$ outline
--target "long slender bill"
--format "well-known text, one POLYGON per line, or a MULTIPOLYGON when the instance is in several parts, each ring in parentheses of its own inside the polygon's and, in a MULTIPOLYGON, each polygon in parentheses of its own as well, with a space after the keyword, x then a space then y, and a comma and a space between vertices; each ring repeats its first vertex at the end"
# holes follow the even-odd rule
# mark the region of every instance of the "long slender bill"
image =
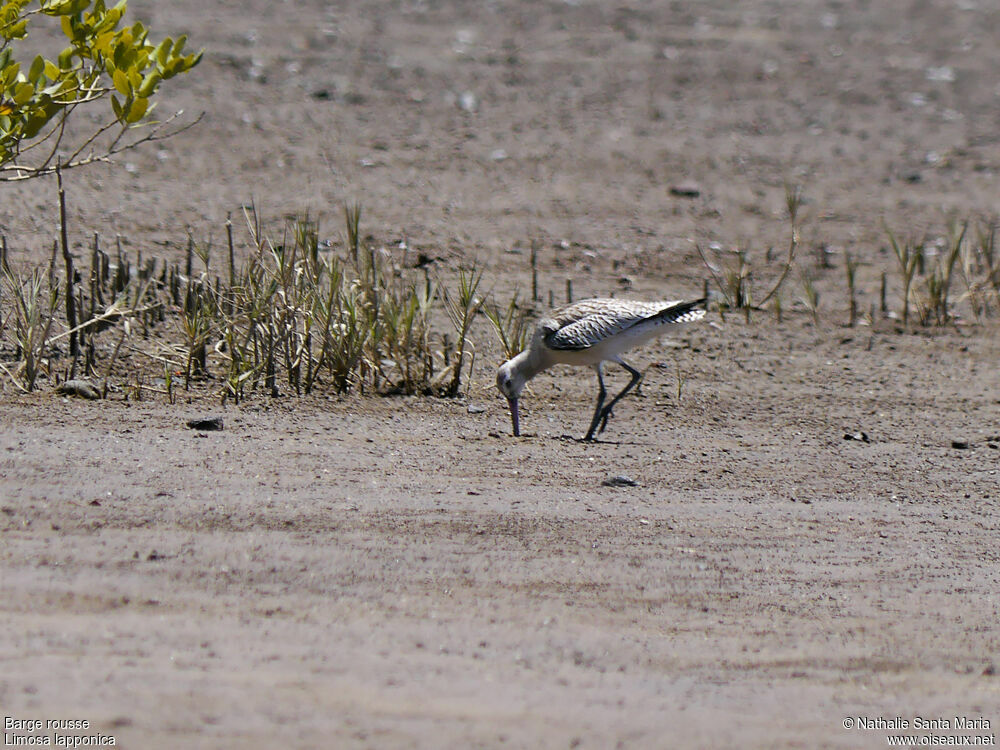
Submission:
POLYGON ((519 437, 520 434, 519 429, 519 423, 518 400, 508 398, 508 402, 511 416, 514 437, 519 437))

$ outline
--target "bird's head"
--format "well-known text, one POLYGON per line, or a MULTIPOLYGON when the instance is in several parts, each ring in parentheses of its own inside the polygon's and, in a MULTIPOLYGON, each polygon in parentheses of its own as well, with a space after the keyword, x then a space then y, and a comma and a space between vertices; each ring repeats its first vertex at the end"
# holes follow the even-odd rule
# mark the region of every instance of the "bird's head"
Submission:
POLYGON ((519 360, 515 357, 502 365, 499 369, 497 375, 497 388, 507 400, 509 405, 514 437, 519 436, 519 424, 518 399, 527 381, 526 377, 518 368, 519 360))

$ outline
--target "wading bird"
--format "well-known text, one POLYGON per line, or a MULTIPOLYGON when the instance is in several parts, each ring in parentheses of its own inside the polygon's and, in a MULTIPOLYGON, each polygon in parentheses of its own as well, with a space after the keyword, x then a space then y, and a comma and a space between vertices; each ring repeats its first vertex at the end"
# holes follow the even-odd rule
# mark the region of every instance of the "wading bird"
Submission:
POLYGON ((639 382, 643 375, 622 359, 621 354, 664 334, 671 325, 697 321, 705 315, 706 298, 690 301, 646 302, 596 298, 584 300, 552 311, 536 325, 529 347, 502 365, 497 374, 497 387, 508 400, 514 436, 519 436, 518 399, 527 382, 540 372, 556 364, 593 367, 597 373, 599 388, 595 411, 584 441, 591 441, 596 433, 604 431, 615 404, 639 382), (616 362, 631 374, 631 381, 605 406, 607 393, 603 377, 604 361, 616 362))

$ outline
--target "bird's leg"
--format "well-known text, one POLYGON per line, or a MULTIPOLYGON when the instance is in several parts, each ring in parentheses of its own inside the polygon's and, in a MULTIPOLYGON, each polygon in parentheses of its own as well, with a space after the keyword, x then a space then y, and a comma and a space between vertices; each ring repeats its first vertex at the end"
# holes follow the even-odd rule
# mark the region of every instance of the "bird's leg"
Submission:
POLYGON ((603 433, 610 415, 611 416, 614 405, 633 388, 637 385, 642 378, 642 373, 622 361, 617 362, 631 374, 631 380, 612 400, 604 409, 600 417, 600 425, 598 433, 603 433))
POLYGON ((592 440, 594 432, 597 427, 602 415, 602 409, 607 393, 603 379, 602 362, 595 367, 597 373, 599 385, 599 391, 595 410, 593 418, 584 440, 588 442, 592 440))

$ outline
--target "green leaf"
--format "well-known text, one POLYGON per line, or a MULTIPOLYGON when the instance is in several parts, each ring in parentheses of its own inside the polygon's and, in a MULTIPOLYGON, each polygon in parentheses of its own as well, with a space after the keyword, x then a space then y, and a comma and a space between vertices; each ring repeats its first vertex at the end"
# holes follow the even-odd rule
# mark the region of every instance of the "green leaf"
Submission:
POLYGON ((115 36, 114 32, 110 30, 96 36, 93 45, 93 49, 103 57, 107 58, 112 56, 112 46, 115 36))
POLYGON ((116 29, 121 19, 122 14, 123 13, 113 8, 112 10, 108 11, 99 24, 99 30, 102 31, 116 29))
POLYGON ((171 38, 167 37, 155 48, 155 55, 160 67, 166 64, 172 43, 171 38))
POLYGON ((141 85, 138 87, 137 92, 140 97, 150 97, 155 91, 157 86, 162 80, 162 74, 154 70, 154 71, 146 75, 143 80, 141 85))
POLYGON ((13 94, 12 98, 15 103, 19 105, 25 104, 31 100, 35 93, 35 88, 32 84, 24 82, 19 82, 13 88, 13 94))
POLYGON ((114 49, 113 60, 114 66, 119 69, 132 67, 135 60, 135 53, 131 46, 131 40, 125 40, 124 37, 114 49))
POLYGON ((46 61, 39 54, 34 60, 28 73, 28 81, 33 84, 37 83, 45 71, 46 61))
POLYGON ((27 29, 28 19, 25 19, 19 22, 3 28, 0 34, 3 38, 15 40, 25 38, 27 34, 27 29))
POLYGON ((149 100, 145 98, 136 98, 130 107, 126 117, 126 122, 130 124, 135 123, 142 119, 146 114, 149 104, 149 100))
POLYGON ((123 116, 123 108, 121 103, 116 95, 112 94, 111 97, 112 108, 116 118, 120 121, 124 119, 123 116))
POLYGON ((0 82, 5 88, 9 86, 17 79, 20 69, 19 63, 15 63, 4 66, 2 70, 0 70, 0 82))
POLYGON ((113 72, 112 78, 113 84, 116 90, 124 96, 129 96, 131 89, 127 75, 122 69, 118 69, 113 72))
POLYGON ((23 137, 26 138, 31 138, 37 135, 48 122, 50 118, 45 116, 44 114, 39 114, 29 117, 24 126, 23 137))
POLYGON ((41 89, 39 93, 43 96, 53 97, 65 94, 69 94, 74 88, 74 82, 68 79, 54 81, 49 85, 41 89))

